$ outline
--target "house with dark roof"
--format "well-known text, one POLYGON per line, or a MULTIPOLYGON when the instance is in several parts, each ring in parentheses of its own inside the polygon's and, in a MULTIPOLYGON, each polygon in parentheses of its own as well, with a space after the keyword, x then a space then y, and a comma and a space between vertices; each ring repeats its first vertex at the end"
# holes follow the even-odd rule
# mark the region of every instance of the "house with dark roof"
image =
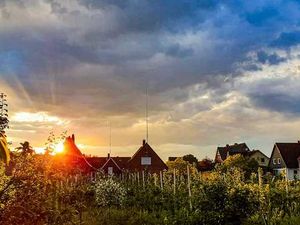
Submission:
POLYGON ((246 143, 236 143, 232 145, 227 144, 226 146, 222 147, 217 147, 217 149, 215 157, 215 163, 223 163, 227 158, 228 157, 236 154, 247 155, 250 151, 246 143))
POLYGON ((148 143, 144 139, 142 145, 132 157, 111 157, 109 153, 107 157, 90 157, 83 155, 75 143, 75 137, 73 134, 71 137, 67 137, 64 143, 64 160, 77 167, 80 168, 81 171, 90 172, 102 171, 107 174, 112 175, 112 174, 119 175, 124 172, 137 172, 146 171, 152 173, 157 173, 168 169, 167 165, 166 165, 148 143))
POLYGON ((66 168, 68 168, 69 172, 76 173, 78 172, 83 173, 89 173, 93 172, 97 170, 97 168, 92 165, 87 159, 88 157, 85 156, 80 150, 77 146, 75 142, 75 136, 73 133, 72 136, 68 136, 65 140, 63 146, 63 151, 60 153, 55 155, 54 158, 57 164, 65 167, 66 168))
POLYGON ((133 172, 134 171, 146 171, 152 173, 157 173, 161 171, 167 170, 168 168, 167 166, 152 148, 144 139, 142 145, 138 150, 131 158, 128 162, 127 167, 128 170, 133 172))
POLYGON ((273 170, 274 174, 277 175, 282 174, 287 176, 285 177, 289 180, 299 179, 300 177, 299 164, 300 166, 300 141, 299 141, 295 143, 275 143, 271 156, 269 163, 269 167, 273 170))
POLYGON ((215 163, 222 163, 230 156, 234 155, 239 154, 249 159, 253 159, 257 162, 259 166, 263 168, 267 168, 269 164, 269 158, 263 153, 259 150, 250 150, 246 143, 236 143, 232 145, 227 145, 223 147, 218 147, 216 153, 215 159, 215 163))

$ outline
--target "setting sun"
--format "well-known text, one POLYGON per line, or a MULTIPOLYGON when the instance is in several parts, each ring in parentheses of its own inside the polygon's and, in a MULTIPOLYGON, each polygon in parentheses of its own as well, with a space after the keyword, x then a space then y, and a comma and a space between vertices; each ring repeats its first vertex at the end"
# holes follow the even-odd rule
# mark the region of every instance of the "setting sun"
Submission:
POLYGON ((61 142, 55 145, 53 153, 56 154, 62 153, 64 150, 64 146, 63 142, 61 142))

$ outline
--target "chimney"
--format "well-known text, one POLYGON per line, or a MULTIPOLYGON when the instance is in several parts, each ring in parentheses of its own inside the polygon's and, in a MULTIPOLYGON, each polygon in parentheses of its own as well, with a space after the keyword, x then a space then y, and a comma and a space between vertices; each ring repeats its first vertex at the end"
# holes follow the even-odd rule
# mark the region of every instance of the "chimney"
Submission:
POLYGON ((72 134, 72 139, 74 143, 75 141, 75 136, 76 135, 72 134))
POLYGON ((143 141, 143 147, 146 143, 146 140, 144 138, 143 141))
POLYGON ((108 153, 107 159, 111 158, 110 157, 110 153, 108 153))

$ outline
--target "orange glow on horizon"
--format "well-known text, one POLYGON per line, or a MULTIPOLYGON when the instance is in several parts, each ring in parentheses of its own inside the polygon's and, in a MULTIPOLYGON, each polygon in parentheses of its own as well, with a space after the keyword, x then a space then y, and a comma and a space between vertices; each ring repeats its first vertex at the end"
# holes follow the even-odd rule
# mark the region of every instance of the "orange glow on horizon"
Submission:
POLYGON ((53 155, 59 154, 64 152, 64 144, 65 143, 61 142, 59 143, 54 146, 53 155))

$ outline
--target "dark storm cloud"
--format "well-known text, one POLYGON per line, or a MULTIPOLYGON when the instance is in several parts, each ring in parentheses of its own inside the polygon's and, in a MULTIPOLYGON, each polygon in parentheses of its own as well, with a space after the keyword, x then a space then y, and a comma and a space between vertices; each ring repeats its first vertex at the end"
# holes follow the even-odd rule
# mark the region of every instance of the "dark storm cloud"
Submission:
POLYGON ((272 47, 285 48, 294 46, 299 44, 300 42, 300 31, 294 31, 292 32, 282 32, 277 39, 276 39, 270 44, 272 47))
POLYGON ((283 62, 287 60, 283 57, 278 56, 276 53, 270 54, 269 54, 264 51, 258 51, 257 53, 257 57, 259 62, 264 64, 268 63, 272 65, 276 65, 282 62, 283 62))
POLYGON ((286 94, 274 93, 270 93, 264 94, 256 93, 251 95, 251 98, 253 102, 259 106, 266 108, 267 108, 272 111, 275 111, 285 113, 296 116, 300 114, 300 96, 296 97, 287 96, 286 94))
MULTIPOLYGON (((65 113, 69 110, 74 112, 74 98, 87 107, 90 114, 99 112, 124 113, 143 113, 140 105, 143 104, 146 85, 148 83, 150 94, 154 96, 153 110, 166 110, 171 106, 187 100, 190 96, 184 90, 197 83, 205 84, 204 90, 225 93, 231 90, 223 87, 227 76, 238 77, 240 68, 247 70, 260 70, 260 64, 278 65, 288 60, 275 53, 276 49, 287 50, 300 42, 299 27, 300 11, 298 3, 291 1, 201 1, 183 0, 179 1, 121 0, 94 0, 76 1, 64 1, 46 0, 38 4, 38 0, 30 1, 0 1, 1 8, 9 12, 10 17, 2 20, 11 28, 0 30, 0 71, 14 87, 13 75, 19 79, 31 97, 40 104, 66 104, 71 107, 63 111, 56 106, 57 113, 65 113), (29 12, 34 9, 30 6, 39 7, 43 4, 48 4, 50 10, 39 9, 45 13, 44 18, 49 17, 49 21, 44 20, 34 25, 22 17, 19 21, 20 27, 13 22, 19 15, 14 15, 13 4, 29 12), (248 54, 252 52, 257 56, 257 62, 242 64, 249 60, 248 54), (176 91, 183 91, 183 96, 177 97, 176 91), (274 52, 265 52, 264 48, 272 48, 274 52), (159 100, 164 95, 163 101, 159 100)), ((258 96, 251 96, 262 108, 266 99, 272 96, 262 94, 258 96)))

